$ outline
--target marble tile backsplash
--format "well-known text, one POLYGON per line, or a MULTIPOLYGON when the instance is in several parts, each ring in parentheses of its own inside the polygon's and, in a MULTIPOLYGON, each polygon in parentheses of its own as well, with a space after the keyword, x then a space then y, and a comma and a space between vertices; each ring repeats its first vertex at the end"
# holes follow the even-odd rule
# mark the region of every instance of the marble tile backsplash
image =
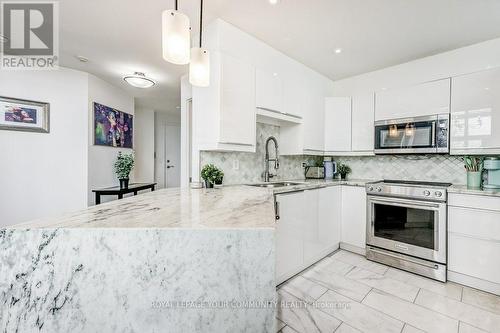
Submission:
MULTIPOLYGON (((346 157, 334 157, 335 161, 348 164, 352 168, 352 172, 349 177, 353 179, 397 179, 448 182, 455 184, 466 184, 466 173, 460 156, 440 155, 378 155, 380 156, 346 157)), ((265 141, 270 136, 275 136, 280 144, 280 127, 257 122, 257 140, 256 153, 224 152, 215 152, 205 151, 201 152, 200 159, 201 166, 212 162, 225 172, 224 184, 240 184, 258 182, 262 181, 262 174, 265 168, 265 141), (239 167, 238 171, 233 169, 233 161, 238 161, 239 167)), ((277 176, 271 180, 298 179, 304 178, 304 170, 301 164, 310 158, 307 156, 280 156, 280 167, 277 171, 277 176)), ((275 152, 271 149, 271 156, 275 152)), ((270 164, 271 170, 275 172, 270 164)))
MULTIPOLYGON (((259 182, 263 181, 262 174, 265 169, 265 143, 268 137, 273 136, 278 140, 278 145, 280 142, 280 127, 261 123, 257 123, 256 153, 232 152, 220 152, 202 151, 200 154, 200 166, 211 163, 222 169, 224 173, 224 184, 241 184, 259 182), (238 161, 239 167, 238 171, 233 169, 233 165, 234 161, 238 161)), ((304 170, 302 167, 302 162, 307 160, 307 157, 301 156, 280 156, 280 168, 274 171, 272 161, 270 164, 270 171, 278 175, 271 180, 299 179, 304 178, 304 170)), ((270 154, 273 159, 274 149, 270 142, 270 154)))

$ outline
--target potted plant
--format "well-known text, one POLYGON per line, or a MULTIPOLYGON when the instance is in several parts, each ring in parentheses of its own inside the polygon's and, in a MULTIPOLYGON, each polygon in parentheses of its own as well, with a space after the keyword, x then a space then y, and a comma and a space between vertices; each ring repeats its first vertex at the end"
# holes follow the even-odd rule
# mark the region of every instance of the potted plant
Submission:
POLYGON ((482 181, 483 157, 471 156, 464 156, 463 159, 465 168, 467 172, 467 188, 480 188, 482 181))
POLYGON ((351 169, 348 165, 344 164, 340 164, 337 169, 337 171, 340 175, 342 180, 344 180, 346 179, 348 174, 351 173, 352 170, 351 169))
POLYGON ((120 189, 127 189, 129 184, 129 175, 134 166, 134 158, 133 154, 123 154, 119 151, 114 167, 115 172, 119 180, 120 184, 120 189))
POLYGON ((201 173, 201 178, 204 180, 206 189, 207 188, 213 188, 215 183, 216 184, 222 184, 223 176, 224 176, 223 172, 214 165, 212 164, 207 164, 202 168, 201 173))

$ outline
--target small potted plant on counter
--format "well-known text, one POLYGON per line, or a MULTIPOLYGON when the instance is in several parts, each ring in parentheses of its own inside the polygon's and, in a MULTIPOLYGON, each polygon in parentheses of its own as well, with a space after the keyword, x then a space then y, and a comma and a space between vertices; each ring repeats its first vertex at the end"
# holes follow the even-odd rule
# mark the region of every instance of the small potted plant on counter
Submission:
POLYGON ((129 175, 134 166, 134 154, 123 154, 119 151, 114 167, 115 172, 119 180, 120 184, 120 189, 127 189, 129 184, 129 175))
POLYGON ((352 170, 351 169, 348 165, 344 164, 340 164, 337 169, 337 171, 340 175, 342 180, 344 180, 346 179, 348 174, 350 174, 352 170))
POLYGON ((207 164, 202 168, 201 173, 201 178, 204 180, 206 189, 207 188, 213 188, 215 183, 216 184, 222 184, 223 176, 224 176, 223 172, 214 165, 212 164, 207 164))
POLYGON ((214 176, 214 186, 215 188, 219 188, 222 187, 223 180, 224 174, 221 170, 217 169, 214 176))
POLYGON ((480 188, 482 181, 483 157, 471 156, 464 156, 463 159, 465 168, 467 172, 467 188, 480 188))

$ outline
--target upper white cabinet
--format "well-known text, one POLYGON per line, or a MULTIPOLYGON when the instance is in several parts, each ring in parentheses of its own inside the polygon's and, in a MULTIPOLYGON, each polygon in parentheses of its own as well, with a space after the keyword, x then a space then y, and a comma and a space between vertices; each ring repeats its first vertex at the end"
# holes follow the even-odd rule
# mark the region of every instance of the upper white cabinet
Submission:
POLYGON ((209 87, 193 87, 193 130, 196 135, 195 139, 200 149, 209 150, 225 150, 251 152, 255 152, 256 138, 255 78, 255 70, 253 66, 231 56, 217 52, 211 52, 211 81, 209 87))
POLYGON ((351 97, 329 97, 325 99, 325 114, 324 125, 325 147, 324 149, 326 153, 347 152, 351 151, 351 97))
POLYGON ((363 254, 366 244, 366 192, 364 187, 348 186, 342 186, 342 207, 341 242, 350 246, 350 250, 356 251, 363 254))
POLYGON ((454 77, 452 81, 451 122, 450 141, 452 154, 500 154, 500 68, 495 69, 454 77))
POLYGON ((314 86, 305 87, 306 96, 305 99, 305 106, 303 112, 304 116, 303 123, 303 150, 305 154, 322 154, 324 150, 324 131, 325 107, 324 96, 319 88, 315 90, 314 86))
POLYGON ((375 98, 374 93, 367 93, 353 96, 352 99, 352 120, 351 124, 352 148, 351 146, 352 152, 369 153, 373 153, 374 145, 374 128, 375 98))
POLYGON ((283 103, 283 82, 281 76, 276 72, 268 72, 257 68, 256 73, 256 105, 258 108, 262 108, 279 112, 284 112, 283 103))
POLYGON ((383 91, 376 93, 375 114, 375 120, 383 120, 422 116, 449 113, 450 109, 450 79, 441 79, 443 80, 432 81, 409 87, 383 91))

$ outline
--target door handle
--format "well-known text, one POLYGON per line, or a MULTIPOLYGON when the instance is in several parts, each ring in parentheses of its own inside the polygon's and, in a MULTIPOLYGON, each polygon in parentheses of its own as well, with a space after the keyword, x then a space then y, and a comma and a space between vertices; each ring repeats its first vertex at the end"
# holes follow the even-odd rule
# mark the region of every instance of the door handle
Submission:
POLYGON ((276 201, 275 204, 275 218, 276 220, 280 220, 280 206, 278 201, 276 201))
POLYGON ((167 169, 172 168, 176 167, 175 166, 171 166, 167 165, 167 169))

